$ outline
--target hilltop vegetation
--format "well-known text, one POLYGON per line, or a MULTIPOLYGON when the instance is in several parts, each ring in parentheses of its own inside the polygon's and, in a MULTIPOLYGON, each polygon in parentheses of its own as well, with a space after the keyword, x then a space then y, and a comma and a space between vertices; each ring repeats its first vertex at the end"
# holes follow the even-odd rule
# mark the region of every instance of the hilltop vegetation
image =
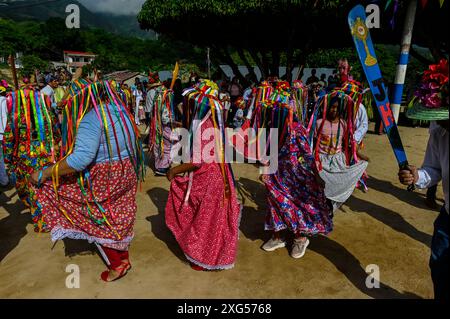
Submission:
POLYGON ((65 21, 59 18, 51 18, 45 22, 29 21, 23 21, 19 22, 0 18, 0 55, 5 57, 14 52, 23 52, 25 61, 30 61, 40 67, 42 62, 55 61, 63 61, 63 50, 70 50, 92 52, 99 55, 96 62, 98 68, 106 72, 117 70, 128 69, 132 71, 146 72, 150 68, 157 70, 171 69, 176 61, 182 59, 186 63, 201 65, 205 64, 204 53, 202 49, 179 41, 169 40, 164 37, 154 40, 143 39, 131 36, 120 36, 104 30, 91 28, 75 29, 66 29, 65 21))

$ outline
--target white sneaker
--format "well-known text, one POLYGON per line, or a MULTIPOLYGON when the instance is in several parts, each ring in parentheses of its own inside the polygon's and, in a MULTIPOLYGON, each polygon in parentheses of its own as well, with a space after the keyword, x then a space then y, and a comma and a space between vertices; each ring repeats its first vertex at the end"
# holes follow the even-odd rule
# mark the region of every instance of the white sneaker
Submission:
POLYGON ((305 241, 301 241, 295 240, 294 241, 291 253, 291 257, 295 258, 296 259, 302 258, 305 254, 307 248, 310 242, 307 238, 305 241))
POLYGON ((167 174, 167 172, 165 171, 154 170, 156 171, 154 172, 156 176, 166 176, 167 174))
POLYGON ((265 243, 262 247, 262 249, 268 252, 271 252, 276 250, 277 249, 282 248, 286 246, 286 242, 285 241, 281 239, 277 239, 271 238, 270 240, 265 243))

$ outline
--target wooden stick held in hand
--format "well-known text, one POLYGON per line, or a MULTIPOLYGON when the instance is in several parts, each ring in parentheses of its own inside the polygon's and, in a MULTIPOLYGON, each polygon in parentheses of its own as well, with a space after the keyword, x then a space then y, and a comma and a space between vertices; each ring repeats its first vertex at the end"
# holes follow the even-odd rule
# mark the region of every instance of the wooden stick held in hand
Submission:
POLYGON ((14 55, 10 55, 9 59, 11 67, 11 70, 13 78, 15 89, 17 90, 19 89, 19 85, 17 75, 15 64, 15 59, 14 55))

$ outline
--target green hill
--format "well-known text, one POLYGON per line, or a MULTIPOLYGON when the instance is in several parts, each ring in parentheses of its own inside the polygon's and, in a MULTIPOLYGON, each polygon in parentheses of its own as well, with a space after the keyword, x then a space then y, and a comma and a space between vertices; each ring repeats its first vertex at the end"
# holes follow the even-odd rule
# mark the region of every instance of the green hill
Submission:
POLYGON ((61 18, 65 19, 67 17, 66 8, 69 4, 75 4, 79 6, 80 10, 80 16, 81 28, 100 28, 119 35, 135 36, 141 38, 152 39, 156 37, 155 33, 151 31, 149 32, 140 29, 135 15, 113 15, 101 13, 95 13, 90 11, 76 0, 55 0, 45 1, 39 0, 7 1, 0 1, 0 18, 8 18, 17 21, 35 20, 40 21, 45 21, 51 18, 61 18))

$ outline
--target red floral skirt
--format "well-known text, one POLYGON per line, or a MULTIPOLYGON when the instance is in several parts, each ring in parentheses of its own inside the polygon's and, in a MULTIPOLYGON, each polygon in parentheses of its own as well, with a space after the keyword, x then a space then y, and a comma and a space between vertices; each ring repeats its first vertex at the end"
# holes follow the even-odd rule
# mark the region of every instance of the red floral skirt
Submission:
POLYGON ((134 235, 133 230, 137 208, 135 196, 137 189, 137 177, 131 162, 127 159, 122 161, 101 163, 96 164, 89 169, 89 180, 91 187, 87 187, 89 181, 84 181, 86 191, 83 194, 77 174, 60 178, 60 185, 56 196, 52 181, 48 181, 37 191, 38 201, 41 206, 44 220, 51 231, 52 240, 56 241, 65 238, 82 239, 99 244, 103 246, 119 250, 127 250, 134 235))

